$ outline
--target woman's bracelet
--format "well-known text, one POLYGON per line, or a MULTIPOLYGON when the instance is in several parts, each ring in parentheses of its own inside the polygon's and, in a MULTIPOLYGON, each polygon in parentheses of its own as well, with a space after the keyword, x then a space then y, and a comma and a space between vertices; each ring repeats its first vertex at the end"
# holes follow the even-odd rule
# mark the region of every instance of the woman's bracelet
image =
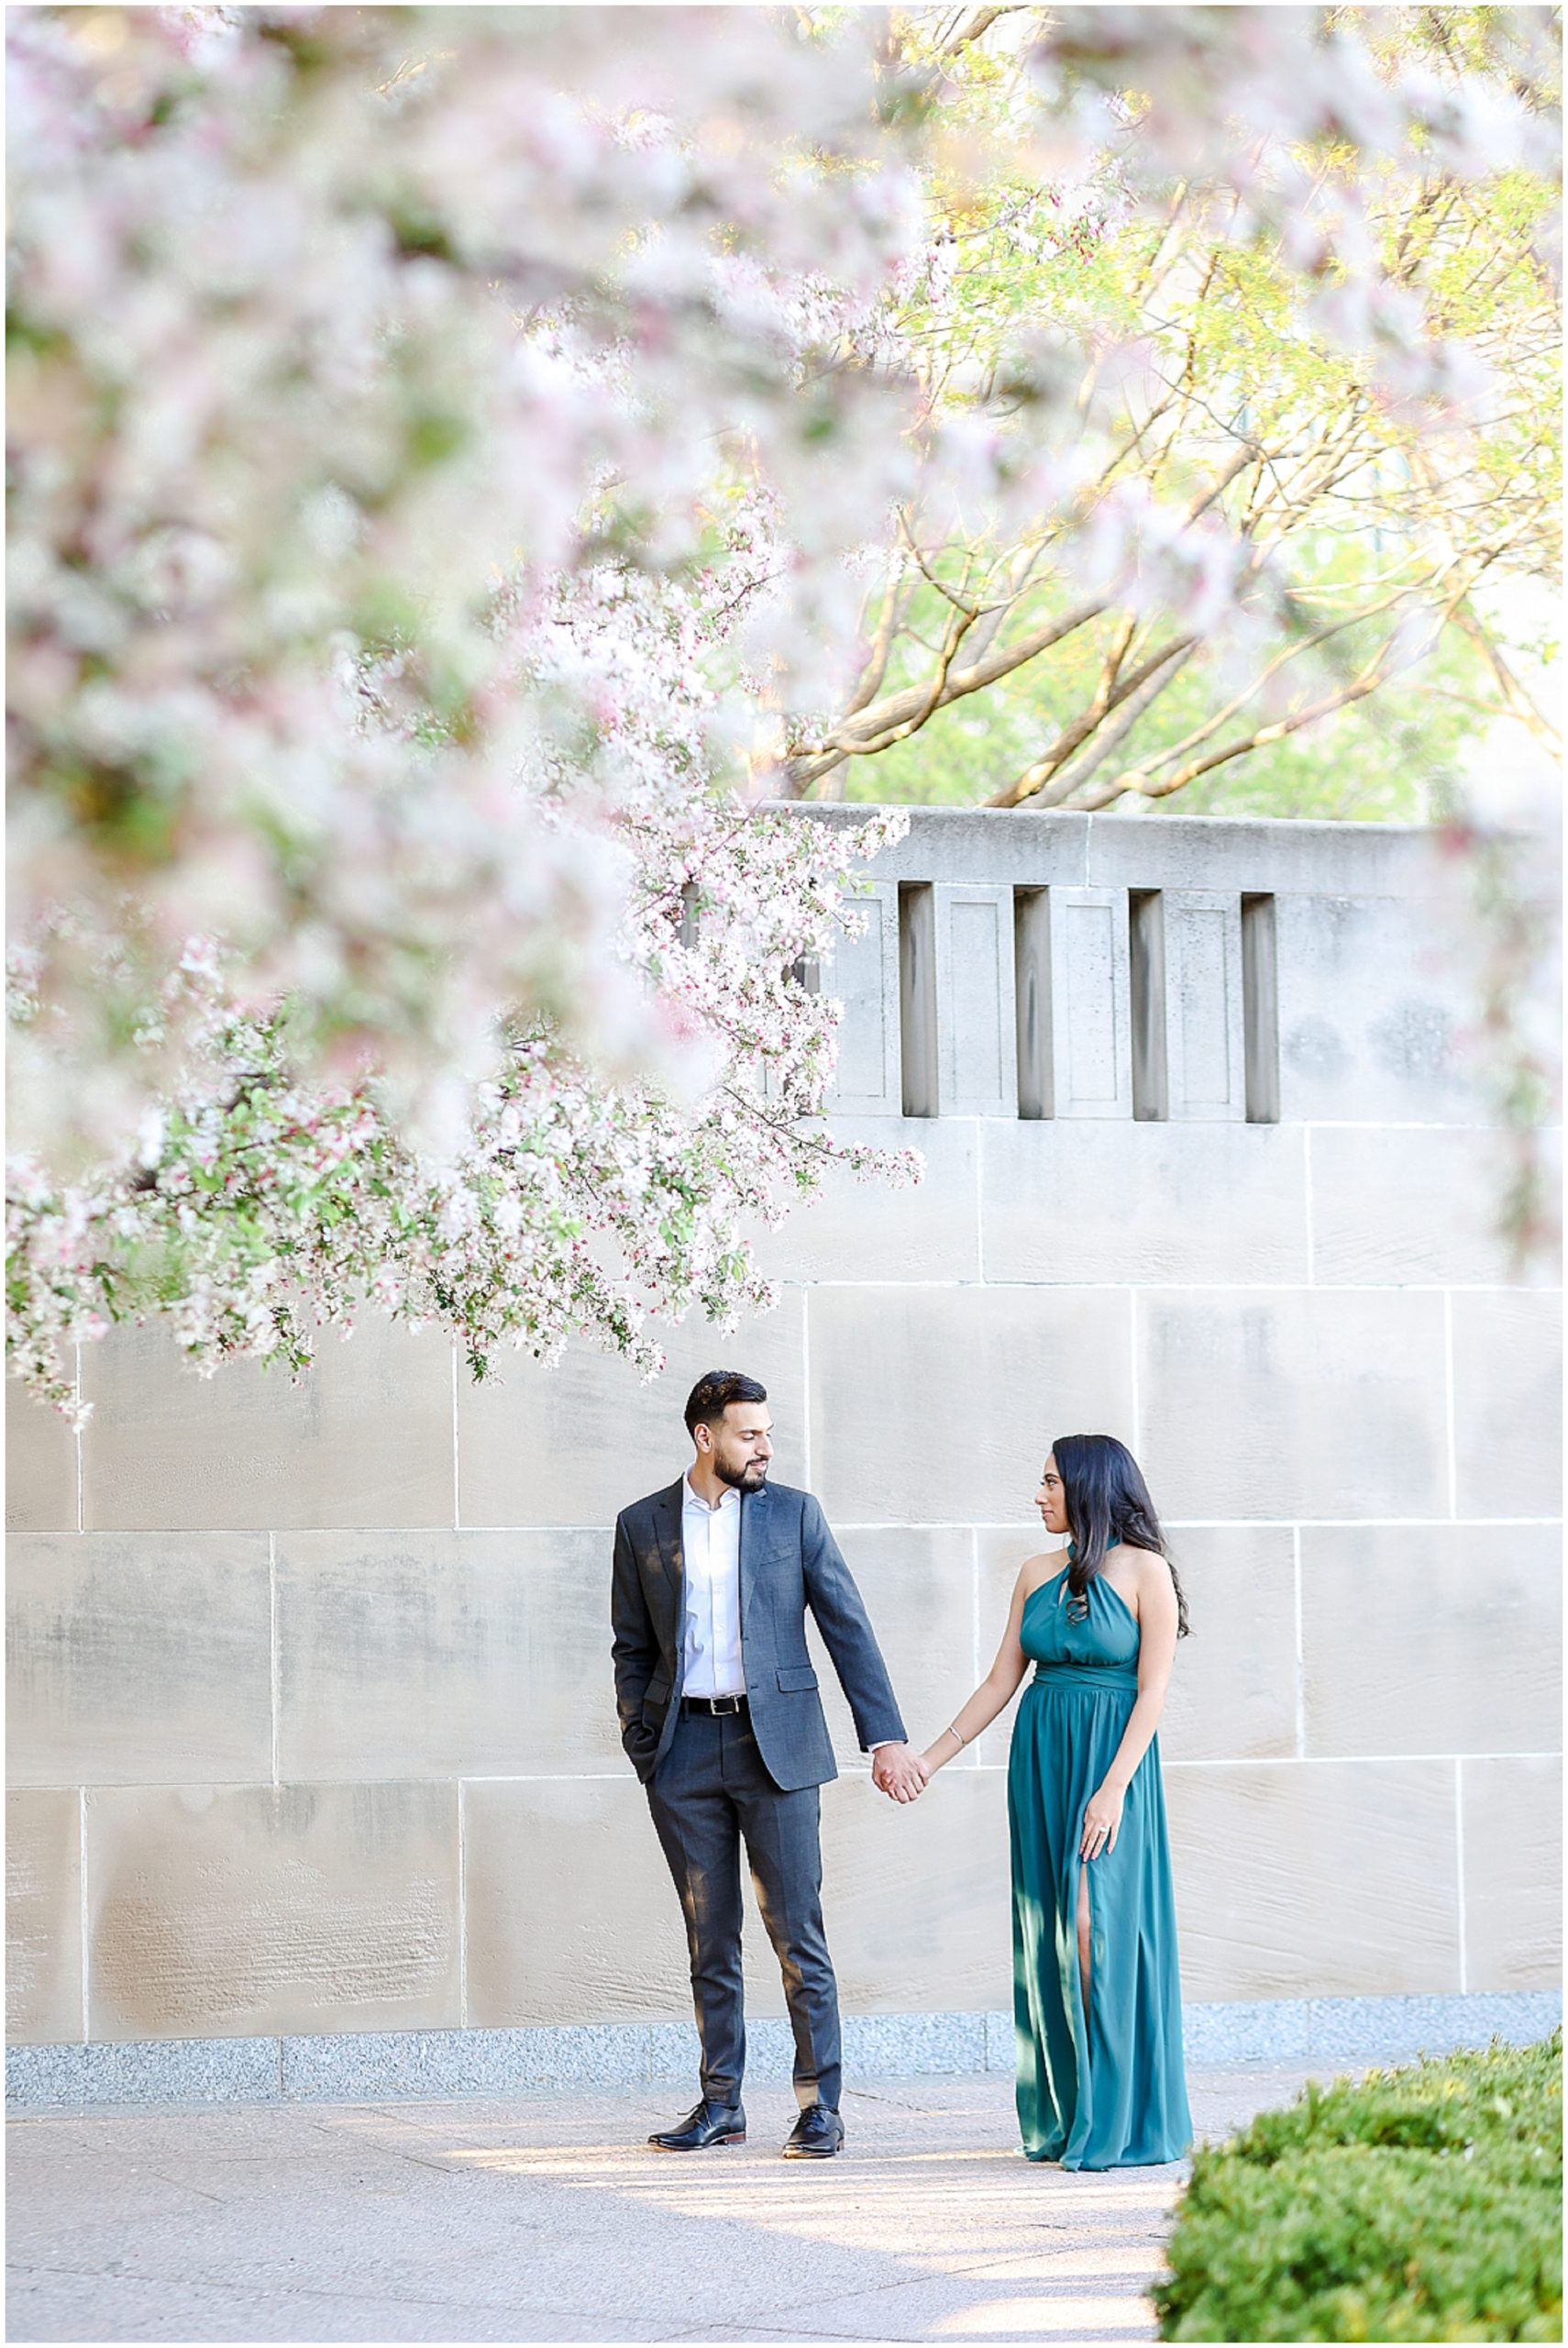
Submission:
POLYGON ((955 1724, 950 1724, 946 1732, 955 1738, 961 1748, 965 1746, 968 1740, 959 1732, 955 1724))

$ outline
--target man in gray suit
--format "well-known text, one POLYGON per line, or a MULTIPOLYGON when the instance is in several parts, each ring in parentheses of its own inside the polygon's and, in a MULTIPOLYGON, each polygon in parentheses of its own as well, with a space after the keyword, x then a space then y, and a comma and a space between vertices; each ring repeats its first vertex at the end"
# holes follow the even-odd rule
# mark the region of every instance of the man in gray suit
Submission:
POLYGON ((903 1724, 863 1602, 813 1496, 767 1482, 772 1423, 763 1385, 737 1372, 712 1371, 697 1381, 684 1412, 696 1456, 674 1485, 629 1506, 616 1521, 613 1572, 613 1655, 622 1740, 643 1784, 685 1915, 701 2054, 701 2100, 682 2122, 648 2139, 663 2150, 691 2151, 745 2141, 741 1844, 744 1840, 761 1914, 781 1968, 795 2043, 794 2082, 801 2115, 783 2150, 788 2157, 831 2157, 842 2145, 840 2031, 836 1987, 822 1923, 818 1788, 838 1774, 804 1634, 809 1606, 835 1668, 879 1787, 900 1800, 914 1799, 925 1780, 924 1764, 908 1752, 903 1724))

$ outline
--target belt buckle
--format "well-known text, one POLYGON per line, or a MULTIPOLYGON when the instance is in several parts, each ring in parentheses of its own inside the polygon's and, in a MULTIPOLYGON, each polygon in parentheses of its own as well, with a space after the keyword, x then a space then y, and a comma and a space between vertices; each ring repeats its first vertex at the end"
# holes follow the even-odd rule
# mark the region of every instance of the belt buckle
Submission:
POLYGON ((744 1699, 739 1693, 712 1699, 714 1711, 722 1716, 738 1715, 744 1699))

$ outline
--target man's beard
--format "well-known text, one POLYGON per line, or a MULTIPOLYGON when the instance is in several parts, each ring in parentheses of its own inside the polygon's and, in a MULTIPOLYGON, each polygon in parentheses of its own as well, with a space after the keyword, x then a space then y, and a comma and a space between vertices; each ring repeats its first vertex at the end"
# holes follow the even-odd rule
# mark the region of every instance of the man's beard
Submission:
POLYGON ((715 1475, 726 1485, 742 1491, 759 1490, 767 1476, 767 1463, 748 1462, 738 1470, 728 1466, 715 1456, 713 1464, 715 1475))

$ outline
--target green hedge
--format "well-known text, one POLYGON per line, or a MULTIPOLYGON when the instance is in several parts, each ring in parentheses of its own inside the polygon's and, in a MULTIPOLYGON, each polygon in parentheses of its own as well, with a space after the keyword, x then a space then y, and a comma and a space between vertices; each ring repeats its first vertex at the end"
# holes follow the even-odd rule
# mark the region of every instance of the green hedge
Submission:
POLYGON ((1198 2151, 1167 2254, 1171 2275, 1154 2293, 1163 2340, 1207 2342, 1557 2341, 1562 2339, 1562 2035, 1523 2049, 1502 2044, 1307 2090, 1292 2108, 1264 2113, 1228 2143, 1198 2151))

